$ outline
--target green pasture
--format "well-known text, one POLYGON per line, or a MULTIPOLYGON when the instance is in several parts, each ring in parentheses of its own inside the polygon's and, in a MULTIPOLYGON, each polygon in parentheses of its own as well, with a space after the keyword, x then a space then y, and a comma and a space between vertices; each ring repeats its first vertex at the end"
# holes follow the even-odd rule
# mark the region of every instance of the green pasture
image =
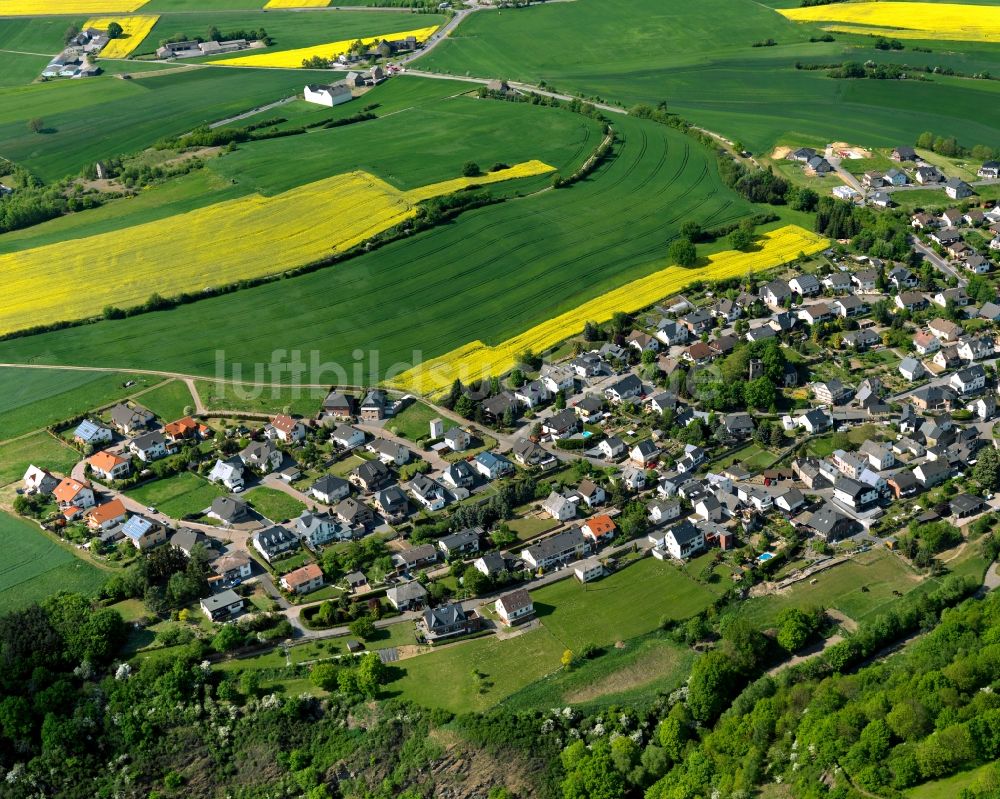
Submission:
POLYGON ((65 370, 0 368, 0 383, 5 389, 0 395, 0 440, 6 440, 76 416, 130 395, 160 381, 154 377, 117 373, 65 370), (134 385, 125 389, 124 383, 134 381, 134 385))
POLYGON ((69 591, 92 595, 106 578, 98 568, 78 558, 33 524, 0 511, 0 545, 4 553, 0 568, 0 613, 5 613, 44 599, 59 591, 69 591))

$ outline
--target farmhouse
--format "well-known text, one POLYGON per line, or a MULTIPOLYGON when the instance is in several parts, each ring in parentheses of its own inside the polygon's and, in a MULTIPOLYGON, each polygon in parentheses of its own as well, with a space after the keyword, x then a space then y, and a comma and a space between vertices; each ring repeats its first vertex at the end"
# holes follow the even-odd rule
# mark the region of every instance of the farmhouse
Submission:
POLYGON ((345 82, 341 81, 333 84, 325 85, 311 84, 304 86, 304 101, 327 107, 333 107, 350 101, 353 96, 351 90, 345 82))

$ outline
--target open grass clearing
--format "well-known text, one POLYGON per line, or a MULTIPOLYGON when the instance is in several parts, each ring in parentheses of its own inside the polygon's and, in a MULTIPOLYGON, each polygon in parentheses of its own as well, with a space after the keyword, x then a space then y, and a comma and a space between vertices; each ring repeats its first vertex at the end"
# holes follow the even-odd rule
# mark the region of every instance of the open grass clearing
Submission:
POLYGON ((159 378, 141 375, 70 370, 26 369, 0 367, 0 385, 4 385, 4 392, 0 396, 0 440, 6 440, 56 423, 108 404, 161 382, 159 378), (126 382, 133 382, 132 386, 124 387, 126 382))
POLYGON ((259 486, 246 493, 244 497, 252 506, 255 511, 270 520, 277 523, 287 519, 295 519, 305 508, 305 504, 279 490, 263 486, 259 486))
MULTIPOLYGON (((327 393, 325 390, 276 386, 265 387, 246 383, 226 383, 211 381, 196 381, 195 385, 205 407, 213 411, 228 411, 275 414, 288 412, 294 415, 309 417, 313 416, 319 411, 321 404, 327 393)), ((262 374, 262 380, 267 381, 268 377, 262 374)))
POLYGON ((386 423, 387 428, 398 435, 414 441, 430 437, 430 421, 437 418, 442 418, 446 430, 455 424, 449 419, 442 417, 424 402, 414 401, 386 423))
POLYGON ((154 413, 162 420, 166 422, 174 421, 184 416, 186 407, 193 410, 194 404, 190 390, 185 382, 175 379, 164 383, 150 391, 143 394, 139 400, 142 404, 154 413))
POLYGON ((33 464, 63 474, 69 474, 74 464, 81 459, 80 453, 45 431, 35 433, 0 445, 0 485, 6 485, 20 480, 29 465, 33 464))
POLYGON ((127 492, 128 496, 136 501, 152 507, 172 518, 178 519, 199 514, 211 505, 215 498, 226 495, 225 491, 220 487, 191 472, 183 472, 167 478, 155 480, 127 492))
POLYGON ((961 795, 963 789, 970 787, 980 779, 996 768, 996 763, 989 763, 978 768, 961 772, 938 780, 927 782, 921 785, 906 790, 904 795, 909 799, 953 799, 961 795))
POLYGON ((0 614, 24 607, 60 591, 76 592, 88 595, 94 593, 106 579, 106 575, 95 566, 75 556, 69 549, 58 543, 33 524, 0 511, 0 542, 4 555, 0 570, 0 614))

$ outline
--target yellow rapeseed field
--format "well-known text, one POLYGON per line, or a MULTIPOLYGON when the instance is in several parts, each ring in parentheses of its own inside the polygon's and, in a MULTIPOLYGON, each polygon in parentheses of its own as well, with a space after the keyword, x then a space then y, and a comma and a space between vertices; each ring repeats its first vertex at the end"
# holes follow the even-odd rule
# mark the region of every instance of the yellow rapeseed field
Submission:
POLYGON ((146 37, 159 19, 159 15, 143 15, 141 16, 106 17, 88 19, 83 27, 106 31, 111 22, 117 22, 123 29, 122 37, 109 41, 101 51, 100 56, 107 58, 126 58, 146 37))
POLYGON ((51 0, 0 0, 0 16, 36 16, 54 14, 86 14, 131 13, 145 5, 148 0, 61 0, 57 4, 51 0))
POLYGON ((463 177, 425 186, 406 192, 405 196, 410 202, 417 203, 432 197, 453 193, 469 186, 482 185, 514 179, 535 176, 555 171, 554 167, 537 160, 531 160, 506 168, 474 177, 463 177))
MULTIPOLYGON (((283 51, 267 52, 218 60, 212 63, 237 66, 264 67, 301 68, 304 60, 316 57, 332 60, 348 51, 357 38, 283 51)), ((437 29, 437 25, 401 32, 395 32, 360 38, 363 44, 368 45, 387 39, 400 39, 413 36, 420 42, 426 41, 437 29)))
POLYGON ((263 7, 270 9, 296 8, 317 7, 325 7, 329 4, 330 0, 269 0, 263 7))
POLYGON ((489 346, 480 341, 474 341, 406 372, 391 382, 399 388, 427 395, 439 394, 448 390, 456 378, 466 384, 505 373, 515 366, 517 356, 527 350, 538 353, 581 331, 588 320, 600 323, 610 320, 616 311, 632 312, 648 306, 698 280, 719 280, 741 276, 792 261, 801 253, 812 254, 829 246, 829 240, 795 225, 788 225, 765 235, 760 239, 761 250, 754 252, 725 251, 709 257, 708 266, 690 269, 672 266, 624 285, 524 332, 495 346, 489 346))
POLYGON ((922 2, 854 2, 784 9, 779 9, 780 13, 793 21, 832 23, 824 26, 828 30, 852 33, 875 33, 898 38, 1000 42, 1000 6, 922 2))
MULTIPOLYGON (((107 304, 125 308, 142 304, 155 292, 167 297, 186 292, 196 292, 241 280, 282 272, 348 249, 416 214, 416 197, 423 199, 453 190, 451 181, 406 193, 366 172, 357 171, 314 182, 272 197, 257 195, 226 201, 150 223, 0 256, 0 279, 4 284, 4 302, 0 304, 0 333, 99 314, 107 304), (38 275, 45 275, 45 291, 39 291, 38 275)), ((497 173, 494 180, 510 179, 553 169, 534 160, 497 173)))

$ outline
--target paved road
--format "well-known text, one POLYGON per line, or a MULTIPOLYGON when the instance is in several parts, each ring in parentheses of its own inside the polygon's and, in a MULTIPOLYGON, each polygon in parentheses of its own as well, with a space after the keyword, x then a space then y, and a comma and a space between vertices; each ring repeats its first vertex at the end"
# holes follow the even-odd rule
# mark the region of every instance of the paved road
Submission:
POLYGON ((915 236, 911 236, 910 240, 915 249, 939 271, 943 273, 946 277, 954 278, 958 281, 958 285, 963 287, 968 284, 968 279, 945 259, 940 256, 930 247, 922 242, 915 236))
POLYGON ((866 190, 859 182, 856 177, 841 166, 842 159, 836 155, 831 145, 827 145, 824 156, 829 164, 833 167, 835 172, 842 181, 863 196, 866 196, 866 190))

